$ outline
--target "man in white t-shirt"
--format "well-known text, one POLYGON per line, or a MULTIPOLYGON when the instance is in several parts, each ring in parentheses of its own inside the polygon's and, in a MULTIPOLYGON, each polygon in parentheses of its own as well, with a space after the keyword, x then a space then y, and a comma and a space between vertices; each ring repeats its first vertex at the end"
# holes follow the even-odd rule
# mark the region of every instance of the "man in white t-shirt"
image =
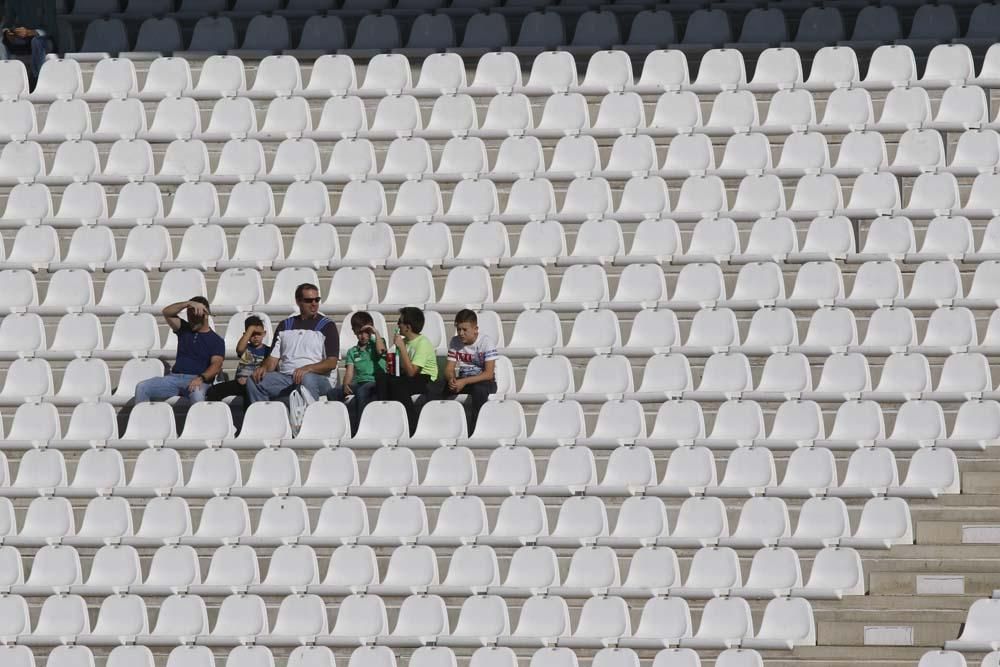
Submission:
POLYGON ((453 398, 461 394, 467 395, 464 405, 470 435, 474 432, 479 410, 488 401, 489 395, 497 391, 494 372, 498 355, 495 342, 487 335, 479 333, 477 314, 470 309, 463 309, 456 314, 455 322, 456 334, 449 343, 447 363, 444 374, 445 388, 445 398, 453 398))
POLYGON ((295 299, 300 311, 299 315, 288 317, 275 328, 269 355, 248 379, 246 386, 248 403, 273 400, 284 395, 289 395, 289 409, 292 426, 296 432, 301 425, 306 407, 321 396, 325 396, 331 389, 331 374, 336 370, 339 359, 339 336, 335 323, 319 313, 320 295, 318 287, 309 283, 302 283, 295 289, 295 299))

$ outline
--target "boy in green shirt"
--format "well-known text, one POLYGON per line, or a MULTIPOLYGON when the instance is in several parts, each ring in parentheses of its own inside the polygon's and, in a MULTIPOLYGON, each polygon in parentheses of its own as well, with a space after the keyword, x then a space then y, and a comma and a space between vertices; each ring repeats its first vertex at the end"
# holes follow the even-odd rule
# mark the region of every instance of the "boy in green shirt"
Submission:
POLYGON ((380 338, 374 326, 374 320, 368 312, 360 311, 353 314, 350 319, 350 325, 358 343, 349 349, 344 358, 345 372, 343 382, 328 393, 328 399, 346 403, 351 423, 352 433, 356 433, 365 406, 371 401, 376 387, 375 378, 377 369, 384 373, 386 366, 386 360, 384 352, 384 339, 382 343, 383 352, 379 352, 377 342, 380 338), (354 400, 347 401, 352 395, 354 400))
MULTIPOLYGON (((379 400, 401 402, 406 409, 411 435, 415 432, 419 411, 412 399, 413 395, 426 393, 429 384, 436 381, 438 377, 437 360, 435 350, 431 342, 421 334, 425 321, 424 313, 416 307, 405 307, 400 309, 397 325, 398 332, 394 338, 396 349, 396 364, 399 369, 399 375, 376 371, 376 392, 379 400)), ((376 340, 376 347, 383 351, 385 344, 383 340, 376 340)))

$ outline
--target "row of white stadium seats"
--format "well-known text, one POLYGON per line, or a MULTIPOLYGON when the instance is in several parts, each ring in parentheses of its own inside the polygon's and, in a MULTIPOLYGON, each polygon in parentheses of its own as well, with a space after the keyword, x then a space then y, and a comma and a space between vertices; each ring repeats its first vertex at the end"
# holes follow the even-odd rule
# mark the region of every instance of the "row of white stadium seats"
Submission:
MULTIPOLYGON (((901 403, 892 431, 887 435, 882 408, 871 399, 846 401, 839 406, 828 437, 820 407, 814 401, 797 399, 779 403, 769 430, 759 403, 749 400, 726 400, 715 413, 713 428, 707 432, 701 404, 691 400, 669 400, 660 406, 650 432, 641 406, 634 400, 611 400, 601 405, 596 424, 588 437, 581 405, 574 400, 560 399, 543 402, 529 436, 522 404, 509 400, 492 400, 482 408, 474 434, 468 436, 459 403, 444 401, 429 402, 412 438, 404 409, 398 403, 376 402, 367 405, 358 431, 352 439, 346 409, 342 403, 322 401, 309 406, 294 440, 281 403, 261 403, 250 405, 238 437, 226 403, 201 402, 191 408, 179 437, 170 404, 148 403, 136 405, 125 431, 120 437, 111 404, 84 401, 76 406, 64 434, 55 406, 50 403, 23 403, 16 411, 3 448, 9 451, 47 446, 62 450, 89 449, 97 443, 120 449, 144 449, 151 444, 201 450, 207 445, 255 450, 280 443, 297 450, 343 446, 352 449, 368 449, 399 444, 421 449, 460 445, 482 450, 517 445, 518 451, 495 454, 500 459, 508 455, 521 463, 502 463, 517 482, 498 486, 520 487, 535 484, 530 449, 577 445, 597 450, 633 445, 660 450, 699 444, 714 449, 732 449, 753 444, 780 451, 810 446, 847 451, 876 446, 905 451, 934 446, 952 449, 980 449, 1000 437, 1000 405, 994 401, 971 400, 960 404, 949 436, 940 404, 927 400, 911 400, 901 403)), ((341 483, 326 486, 347 486, 359 483, 350 450, 324 454, 346 465, 334 478, 341 483)), ((696 455, 705 473, 699 486, 715 486, 710 455, 701 450, 696 455)), ((835 478, 817 474, 830 466, 816 462, 816 487, 836 486, 835 478)), ((173 463, 163 469, 165 488, 183 483, 172 477, 173 463)), ((643 467, 637 461, 633 479, 651 484, 656 475, 644 476, 643 467)), ((65 485, 65 476, 56 471, 54 480, 42 487, 65 485)), ((645 457, 643 448, 619 456, 645 457)), ((456 487, 475 483, 470 472, 467 479, 456 487)), ((798 456, 827 457, 823 451, 798 456)), ((953 480, 946 481, 934 487, 951 488, 953 480)), ((455 463, 459 480, 465 467, 455 463)), ((452 455, 465 458, 464 449, 452 455)))
POLYGON ((574 248, 570 251, 564 224, 554 220, 528 222, 519 229, 517 248, 512 254, 508 227, 500 221, 474 220, 461 229, 461 247, 456 254, 451 226, 441 222, 422 221, 409 227, 400 253, 393 228, 386 222, 361 223, 352 227, 343 253, 337 227, 324 221, 299 224, 285 251, 286 241, 279 226, 270 222, 245 224, 236 231, 216 224, 188 226, 177 243, 165 225, 139 225, 131 228, 122 243, 108 225, 81 225, 74 229, 64 254, 56 226, 32 223, 16 229, 8 250, 0 238, 0 259, 4 268, 54 271, 71 267, 101 272, 124 268, 143 268, 150 271, 174 268, 207 268, 218 271, 233 268, 279 269, 335 269, 350 265, 375 268, 486 266, 599 264, 603 265, 716 263, 736 265, 770 261, 788 265, 827 259, 858 263, 875 260, 912 263, 953 260, 969 263, 1000 259, 1000 217, 987 224, 976 252, 972 224, 963 216, 936 216, 927 225, 918 251, 913 221, 903 216, 881 216, 868 223, 863 244, 858 252, 853 224, 846 217, 819 217, 810 222, 801 247, 795 223, 784 217, 755 220, 742 242, 740 227, 730 218, 705 218, 692 225, 685 249, 679 224, 669 219, 644 220, 634 228, 631 246, 627 250, 622 225, 614 220, 591 219, 570 227, 575 233, 574 248))
POLYGON ((125 593, 153 596, 183 590, 194 595, 228 595, 234 590, 270 596, 306 591, 331 596, 359 592, 387 596, 407 596, 415 590, 452 597, 486 593, 516 599, 545 593, 570 598, 585 598, 606 593, 632 599, 668 594, 689 600, 731 595, 749 599, 789 596, 826 600, 865 594, 865 581, 861 558, 853 548, 827 547, 815 554, 808 579, 803 577, 799 553, 789 547, 767 547, 755 552, 744 580, 738 553, 729 547, 707 547, 696 550, 683 580, 677 554, 669 547, 648 546, 637 549, 629 560, 627 577, 622 577, 618 554, 609 546, 579 547, 570 558, 567 574, 562 578, 556 552, 549 547, 522 546, 511 554, 505 577, 501 578, 498 557, 491 546, 468 544, 459 546, 450 553, 423 545, 399 546, 392 553, 382 577, 373 547, 353 544, 339 546, 331 553, 324 578, 314 548, 299 543, 278 546, 267 558, 267 576, 259 574, 265 558, 248 545, 226 545, 213 552, 204 578, 194 547, 173 545, 157 548, 148 564, 148 574, 144 580, 136 548, 123 545, 105 545, 86 558, 92 564, 85 580, 80 556, 74 547, 48 544, 23 561, 31 566, 27 579, 18 549, 0 545, 0 584, 15 595, 38 596, 61 592, 91 596, 125 593), (438 558, 450 558, 446 577, 439 576, 438 558))
MULTIPOLYGON (((571 361, 566 356, 544 354, 531 358, 518 388, 509 359, 497 365, 497 390, 492 397, 533 404, 553 399, 570 399, 587 404, 625 398, 623 412, 642 413, 641 403, 661 403, 669 399, 692 399, 698 401, 738 400, 751 407, 757 401, 771 402, 798 399, 838 402, 862 399, 886 402, 898 402, 916 399, 957 403, 971 399, 997 399, 1000 389, 994 389, 990 364, 982 353, 954 353, 945 359, 939 379, 934 383, 927 356, 913 352, 895 352, 886 357, 878 382, 873 384, 867 357, 861 353, 834 352, 825 359, 816 385, 808 358, 802 353, 777 352, 769 356, 756 383, 747 355, 736 352, 718 352, 706 358, 701 377, 695 387, 688 358, 678 353, 661 353, 637 363, 643 366, 642 382, 636 389, 631 363, 626 356, 600 354, 589 359, 582 381, 577 386, 571 361)), ((117 387, 113 387, 107 362, 97 357, 75 358, 67 364, 57 391, 49 362, 45 358, 25 357, 10 362, 0 395, 0 404, 11 405, 40 400, 65 406, 88 401, 123 402, 132 396, 135 383, 163 374, 163 364, 156 358, 131 359, 123 367, 117 387)))
MULTIPOLYGON (((841 307, 821 309, 812 313, 804 339, 800 342, 798 321, 792 311, 784 307, 756 310, 750 319, 744 337, 734 311, 721 307, 696 311, 688 324, 686 336, 682 336, 676 314, 673 310, 641 310, 634 316, 626 343, 618 317, 613 309, 581 310, 574 318, 568 340, 564 341, 559 314, 550 310, 528 310, 518 315, 509 339, 495 334, 497 313, 486 311, 479 313, 480 329, 496 341, 502 354, 510 358, 529 357, 550 353, 574 357, 586 357, 602 353, 647 356, 668 351, 696 357, 724 351, 751 354, 769 354, 777 352, 804 353, 815 357, 834 351, 858 352, 870 356, 882 356, 897 352, 914 352, 932 356, 949 355, 960 350, 972 352, 986 351, 1000 344, 1000 316, 996 310, 990 315, 983 339, 979 340, 975 318, 969 309, 951 306, 934 309, 927 318, 925 334, 918 339, 915 316, 908 308, 900 306, 880 306, 868 315, 863 337, 859 336, 854 311, 841 307)), ((226 333, 228 339, 242 333, 241 320, 226 333)), ((432 342, 438 344, 436 325, 425 324, 432 342)), ((70 338, 67 330, 61 338, 62 346, 52 346, 65 351, 70 338)), ((0 322, 0 349, 4 349, 4 328, 0 322)), ((383 332, 384 316, 375 324, 383 332)), ((93 348, 94 355, 103 356, 99 348, 93 348)), ((84 333, 80 336, 91 341, 94 337, 84 333)), ((32 337, 21 339, 28 344, 36 339, 32 337)), ((141 340, 150 340, 152 335, 144 335, 141 340)), ((26 348, 33 352, 42 348, 26 348)))
MULTIPOLYGON (((993 354, 1000 345, 1000 310, 991 311, 984 335, 979 339, 975 317, 968 308, 951 306, 931 310, 924 334, 918 338, 915 317, 910 309, 898 306, 884 306, 874 309, 868 317, 863 337, 859 335, 855 313, 845 307, 823 308, 811 314, 805 336, 800 341, 798 320, 788 308, 763 308, 754 312, 743 336, 735 312, 726 308, 696 310, 683 335, 675 312, 667 309, 647 309, 635 313, 626 339, 616 311, 608 309, 586 309, 576 314, 566 341, 558 313, 548 310, 527 310, 518 315, 508 342, 498 312, 482 311, 477 314, 479 330, 492 340, 502 355, 512 359, 558 354, 574 358, 610 353, 634 358, 674 352, 693 358, 724 352, 764 355, 783 352, 822 357, 836 352, 861 353, 873 358, 900 352, 915 352, 931 358, 965 352, 993 354)), ((60 317, 50 342, 42 316, 34 312, 11 312, 0 321, 0 361, 30 356, 53 361, 89 356, 110 360, 127 360, 137 357, 175 358, 177 339, 168 335, 161 339, 161 322, 151 313, 127 312, 117 316, 112 324, 92 313, 71 312, 60 317), (105 345, 104 326, 111 324, 110 338, 105 345)), ((446 356, 449 339, 442 314, 427 310, 423 332, 439 356, 446 356)), ((238 310, 226 323, 222 332, 229 356, 234 356, 236 344, 245 330, 244 321, 253 312, 238 310)), ((339 323, 340 349, 345 352, 357 343, 350 325, 351 312, 339 323)), ((375 329, 385 338, 389 334, 385 315, 372 311, 375 329)), ((263 321, 267 337, 274 328, 269 315, 255 312, 263 321)))
MULTIPOLYGON (((390 314, 407 305, 449 314, 467 308, 505 313, 548 311, 568 313, 598 309, 625 312, 659 309, 694 312, 703 309, 757 310, 771 308, 803 310, 874 309, 887 306, 923 309, 958 307, 993 310, 998 302, 1000 260, 992 259, 978 264, 967 292, 957 263, 946 259, 919 263, 906 293, 900 265, 888 259, 866 261, 857 268, 850 293, 846 292, 841 266, 833 261, 811 261, 798 266, 792 291, 786 297, 784 265, 773 261, 755 261, 741 267, 730 295, 721 265, 702 261, 684 265, 674 279, 673 294, 668 294, 664 268, 654 263, 631 264, 622 270, 613 297, 605 268, 597 264, 570 265, 559 278, 559 289, 553 299, 547 262, 513 264, 504 272, 500 292, 494 298, 491 271, 483 266, 462 265, 449 270, 439 298, 430 267, 406 265, 393 269, 381 299, 374 270, 363 266, 345 266, 334 271, 329 281, 322 281, 314 268, 288 267, 276 273, 270 299, 265 296, 262 273, 254 268, 230 268, 212 276, 218 280, 210 302, 216 316, 254 310, 281 317, 293 309, 294 287, 305 282, 330 287, 321 307, 328 313, 345 313, 366 309, 390 314)), ((164 306, 199 295, 208 296, 206 273, 194 267, 173 267, 164 262, 157 299, 152 300, 148 272, 140 268, 118 268, 105 275, 102 296, 97 300, 92 272, 83 268, 62 268, 48 275, 46 296, 40 301, 36 275, 26 268, 0 270, 0 311, 55 315, 80 312, 113 315, 128 312, 159 312, 164 306)), ((676 337, 664 345, 678 345, 676 337)))
POLYGON ((826 136, 816 131, 797 131, 784 138, 776 163, 772 156, 780 149, 761 132, 736 133, 727 140, 718 162, 711 139, 706 134, 680 134, 671 139, 661 160, 657 143, 648 135, 625 134, 615 139, 605 161, 594 136, 574 133, 557 139, 547 163, 540 139, 524 135, 508 136, 499 143, 491 166, 485 141, 479 137, 458 136, 441 143, 418 137, 398 137, 389 142, 380 166, 375 145, 367 138, 341 139, 322 151, 315 140, 308 138, 285 139, 276 145, 268 167, 268 149, 257 139, 227 139, 221 148, 213 168, 206 143, 200 139, 175 139, 164 147, 161 169, 156 173, 153 146, 144 139, 118 139, 109 145, 74 139, 60 143, 47 166, 44 147, 34 140, 9 141, 0 153, 0 184, 34 181, 58 185, 87 180, 119 185, 135 180, 169 183, 198 180, 229 184, 253 178, 283 185, 307 179, 338 183, 365 178, 391 183, 422 177, 446 183, 479 176, 500 183, 530 174, 559 182, 586 175, 618 181, 645 174, 675 179, 705 174, 731 178, 770 172, 785 180, 811 173, 830 173, 839 177, 857 176, 868 171, 887 171, 905 177, 935 170, 968 177, 995 170, 1000 160, 1000 135, 994 129, 970 129, 960 133, 952 157, 948 159, 941 134, 935 129, 908 129, 898 138, 891 161, 883 134, 869 130, 853 130, 842 136, 833 161, 826 136), (432 156, 437 144, 441 144, 438 160, 432 156))
POLYGON ((248 137, 272 141, 302 136, 325 141, 357 136, 386 141, 401 136, 447 139, 459 134, 500 140, 514 133, 553 139, 572 133, 611 138, 627 133, 659 137, 690 133, 724 136, 753 131, 778 135, 809 130, 826 134, 841 134, 859 129, 898 133, 915 127, 961 133, 969 128, 1000 127, 1000 118, 991 122, 985 90, 977 86, 960 85, 946 88, 934 113, 927 92, 920 88, 898 88, 890 92, 877 118, 870 93, 862 88, 841 88, 831 93, 818 120, 813 95, 804 89, 785 89, 772 96, 762 121, 756 96, 748 90, 727 90, 715 95, 707 119, 703 117, 700 98, 691 91, 670 91, 660 94, 651 113, 639 93, 616 92, 603 97, 593 115, 587 98, 579 93, 555 93, 546 98, 537 121, 530 97, 517 93, 492 96, 481 120, 474 97, 462 94, 437 97, 426 121, 418 99, 410 94, 381 97, 369 121, 363 97, 338 96, 327 99, 315 125, 309 101, 302 97, 279 97, 270 102, 260 125, 254 103, 248 97, 223 98, 214 103, 208 123, 203 127, 200 104, 191 97, 166 97, 158 102, 149 123, 143 101, 133 97, 103 102, 98 127, 94 130, 90 105, 81 98, 59 99, 47 105, 44 123, 39 131, 35 103, 25 99, 0 101, 0 135, 5 139, 32 139, 43 142, 59 142, 68 139, 90 138, 106 142, 122 138, 141 138, 156 142, 196 138, 216 142, 248 137))
POLYGON ((271 496, 263 505, 256 525, 252 524, 246 500, 238 496, 218 495, 204 501, 195 530, 187 500, 175 495, 155 495, 144 502, 139 527, 133 530, 133 512, 128 498, 98 495, 89 501, 78 528, 71 503, 66 497, 44 496, 33 499, 22 513, 19 530, 10 499, 0 498, 0 534, 6 546, 40 547, 52 542, 84 547, 98 547, 111 542, 147 547, 178 543, 204 547, 235 543, 274 547, 289 541, 324 547, 341 544, 457 546, 470 543, 510 548, 528 544, 566 548, 594 544, 624 548, 654 545, 684 548, 723 546, 746 549, 777 545, 813 549, 834 545, 883 550, 895 544, 915 543, 909 506, 903 498, 882 496, 867 499, 852 535, 846 504, 838 497, 812 497, 802 503, 794 532, 784 498, 757 496, 744 502, 737 525, 731 532, 725 505, 719 497, 696 496, 684 499, 671 532, 663 501, 655 496, 631 496, 622 502, 613 529, 602 497, 578 495, 559 499, 558 517, 550 531, 547 509, 541 497, 533 495, 506 495, 497 510, 491 531, 483 498, 467 495, 451 496, 442 501, 432 530, 423 498, 413 495, 393 495, 382 499, 374 526, 370 530, 366 501, 358 496, 337 495, 326 497, 313 524, 304 499, 298 496, 271 496))
MULTIPOLYGON (((818 403, 800 398, 779 404, 770 429, 766 429, 762 408, 752 400, 725 400, 715 413, 713 428, 707 432, 701 404, 691 400, 669 400, 661 405, 649 432, 641 405, 633 400, 612 400, 602 404, 593 431, 588 436, 582 406, 574 400, 560 399, 541 403, 535 425, 529 436, 522 404, 509 400, 494 400, 483 407, 474 433, 469 437, 459 404, 446 401, 430 402, 424 409, 429 418, 420 420, 412 438, 404 410, 396 403, 370 403, 364 412, 359 431, 352 439, 344 404, 323 401, 309 407, 294 441, 280 403, 253 404, 248 410, 238 437, 226 403, 199 403, 191 408, 182 433, 178 437, 172 407, 165 403, 137 404, 124 434, 119 436, 111 404, 86 401, 77 405, 64 434, 54 404, 25 402, 18 407, 3 447, 10 451, 46 445, 60 449, 88 449, 98 442, 120 449, 142 449, 154 443, 185 449, 202 449, 209 443, 254 450, 281 442, 298 450, 341 445, 359 450, 399 444, 424 449, 457 444, 483 450, 505 445, 544 449, 574 444, 596 449, 613 449, 626 444, 662 450, 696 444, 716 449, 731 449, 755 443, 775 450, 814 446, 840 450, 877 446, 900 450, 937 446, 953 449, 981 449, 1000 435, 1000 407, 995 401, 969 400, 960 405, 949 437, 941 405, 929 400, 908 400, 900 405, 892 431, 887 434, 882 408, 874 400, 850 400, 840 405, 829 436, 818 403)), ((534 484, 524 464, 513 466, 511 473, 523 482, 509 486, 534 484)), ((350 465, 340 473, 344 486, 358 483, 350 465)), ((699 477, 708 487, 715 477, 699 477)), ((636 479, 643 479, 641 466, 635 470, 636 479)), ((837 485, 830 481, 815 486, 837 485)), ((939 485, 950 488, 951 480, 939 485)))
POLYGON ((253 83, 248 87, 245 63, 235 55, 212 55, 201 63, 196 85, 188 59, 162 56, 149 63, 141 89, 134 63, 130 59, 107 58, 96 61, 87 87, 78 60, 49 58, 43 65, 35 91, 30 93, 25 65, 15 60, 0 68, 0 89, 6 98, 28 97, 42 102, 73 96, 99 101, 131 96, 153 101, 173 94, 208 99, 238 95, 266 99, 294 94, 321 99, 349 92, 373 97, 402 92, 430 97, 457 92, 484 95, 508 90, 536 95, 562 91, 602 94, 611 91, 632 91, 649 94, 678 89, 712 93, 741 87, 764 93, 800 87, 817 91, 832 91, 852 85, 878 91, 907 86, 935 89, 966 82, 992 87, 1000 80, 1000 48, 989 48, 977 77, 970 48, 960 44, 944 44, 932 48, 923 76, 918 78, 914 54, 907 45, 883 45, 873 51, 865 78, 861 80, 856 52, 850 47, 823 47, 813 56, 810 77, 804 81, 800 54, 795 48, 768 48, 757 57, 754 77, 748 81, 743 54, 739 49, 711 49, 702 57, 695 80, 691 82, 686 52, 679 50, 655 50, 647 56, 638 81, 634 80, 631 58, 625 51, 601 50, 591 57, 582 81, 578 77, 578 64, 573 54, 565 51, 547 51, 536 56, 525 83, 517 54, 495 50, 480 57, 471 85, 467 82, 467 68, 460 54, 434 53, 421 60, 415 86, 412 65, 403 54, 378 53, 368 61, 360 86, 355 64, 349 55, 323 55, 308 64, 308 83, 295 56, 271 55, 257 63, 253 83))
MULTIPOLYGON (((786 206, 783 183, 775 174, 758 174, 742 178, 731 208, 723 179, 714 175, 690 176, 683 181, 675 205, 671 207, 666 181, 657 176, 636 176, 626 182, 617 207, 607 179, 587 176, 574 179, 567 188, 562 206, 558 206, 551 180, 524 176, 511 184, 506 203, 501 211, 496 185, 488 179, 464 179, 455 186, 449 206, 445 208, 439 183, 429 179, 408 180, 400 184, 391 210, 381 181, 367 179, 350 181, 342 187, 336 211, 332 211, 326 185, 320 181, 303 181, 290 184, 277 211, 271 185, 261 180, 242 181, 232 186, 224 212, 220 209, 217 189, 210 181, 184 182, 173 194, 170 212, 164 216, 162 193, 154 182, 135 182, 122 186, 111 214, 105 189, 99 182, 72 182, 64 188, 57 212, 49 188, 41 183, 21 183, 11 188, 0 224, 7 228, 42 223, 63 227, 97 224, 127 227, 143 224, 186 226, 210 222, 239 228, 250 223, 271 222, 289 227, 319 221, 348 226, 378 221, 405 226, 434 220, 466 227, 470 222, 491 220, 522 225, 533 221, 552 220, 577 223, 604 218, 632 222, 666 218, 682 222, 696 222, 704 218, 722 218, 745 221, 779 217, 808 221, 818 217, 844 216, 863 218, 891 215, 928 219, 940 216, 963 216, 976 219, 991 218, 1000 213, 999 173, 977 175, 963 203, 956 177, 949 173, 923 173, 914 180, 906 206, 902 205, 898 176, 886 171, 863 173, 855 179, 849 200, 845 207, 839 178, 831 174, 808 174, 798 179, 791 207, 786 206)), ((679 249, 671 243, 670 255, 679 249)))
POLYGON ((162 647, 193 643, 203 646, 224 647, 252 643, 264 646, 300 646, 304 637, 319 645, 347 647, 376 643, 381 647, 414 648, 433 643, 438 646, 473 648, 489 644, 521 648, 555 647, 600 649, 612 642, 619 647, 652 650, 673 646, 719 650, 735 646, 773 650, 816 645, 812 606, 805 598, 779 597, 768 602, 756 634, 749 604, 742 598, 716 598, 706 601, 697 631, 693 628, 687 603, 681 598, 655 597, 645 603, 633 633, 630 608, 623 598, 613 596, 591 597, 583 605, 574 629, 565 600, 557 596, 532 596, 522 605, 516 627, 512 626, 506 600, 498 595, 479 595, 465 599, 452 629, 446 604, 439 595, 417 593, 402 600, 395 625, 390 628, 384 601, 378 595, 354 594, 342 600, 331 629, 326 601, 316 594, 291 595, 282 599, 272 628, 263 598, 253 594, 233 594, 222 599, 214 626, 209 626, 205 600, 194 594, 173 594, 162 601, 155 625, 150 632, 145 599, 131 593, 104 598, 92 629, 84 597, 73 594, 48 596, 42 604, 38 618, 32 630, 26 600, 14 595, 0 597, 4 609, 3 635, 30 647, 60 645, 60 636, 74 638, 77 645, 118 646, 122 637, 134 638, 137 644, 162 647))
MULTIPOLYGON (((241 645, 228 650, 224 664, 219 658, 218 664, 227 667, 275 667, 275 660, 268 647, 261 645, 241 645)), ((210 647, 187 644, 175 647, 167 656, 165 667, 216 667, 217 661, 210 647)), ((156 663, 150 647, 138 645, 121 645, 112 649, 106 658, 105 667, 154 667, 156 663)), ((336 667, 336 660, 330 648, 325 646, 306 645, 294 648, 283 665, 287 667, 336 667)), ((397 667, 397 659, 394 651, 389 647, 368 645, 355 648, 346 663, 346 667, 397 667)), ((48 654, 45 664, 51 667, 94 667, 94 657, 89 647, 70 644, 55 647, 48 654)), ((468 667, 518 667, 518 657, 510 647, 489 646, 476 649, 469 658, 468 667)), ((457 659, 451 649, 443 646, 424 646, 414 650, 405 664, 409 667, 454 667, 457 659)), ((528 667, 579 667, 578 657, 571 649, 564 647, 539 648, 532 656, 528 667)), ((632 648, 600 648, 589 662, 596 667, 639 667, 639 657, 632 648)), ((691 648, 668 648, 659 651, 652 663, 654 667, 701 667, 700 656, 691 648)), ((731 648, 721 652, 714 660, 718 667, 764 667, 764 662, 756 650, 744 648, 731 648)), ((11 644, 0 646, 0 657, 6 667, 35 667, 35 658, 29 646, 11 644)))
POLYGON ((475 496, 508 495, 518 489, 546 496, 583 492, 592 495, 622 495, 639 488, 649 495, 689 495, 696 491, 710 496, 737 497, 763 494, 786 497, 825 495, 843 497, 871 497, 877 494, 921 496, 960 492, 958 465, 954 452, 946 448, 922 448, 912 453, 907 476, 901 485, 894 451, 883 447, 868 447, 852 451, 841 484, 831 449, 802 447, 791 452, 780 485, 772 452, 765 446, 739 447, 729 454, 723 478, 719 481, 713 452, 702 445, 671 450, 662 479, 659 483, 652 450, 644 446, 621 446, 611 451, 603 477, 599 480, 594 452, 586 446, 568 445, 552 449, 540 483, 532 450, 523 446, 494 449, 480 483, 473 451, 464 447, 440 447, 433 451, 421 480, 414 451, 406 447, 382 447, 372 451, 362 483, 354 450, 343 447, 319 449, 311 458, 304 484, 298 454, 290 447, 267 447, 257 452, 245 483, 237 451, 222 447, 203 449, 195 457, 185 484, 179 452, 170 448, 142 449, 127 483, 123 455, 114 448, 88 449, 81 454, 70 485, 63 451, 41 447, 24 452, 18 462, 16 476, 10 476, 5 455, 0 460, 0 496, 35 497, 40 489, 54 489, 55 495, 86 496, 108 488, 115 496, 142 497, 165 488, 182 497, 211 497, 219 488, 244 497, 270 497, 277 489, 289 489, 296 495, 325 497, 336 489, 363 496, 387 496, 392 489, 405 489, 420 496, 450 495, 457 489, 475 496))

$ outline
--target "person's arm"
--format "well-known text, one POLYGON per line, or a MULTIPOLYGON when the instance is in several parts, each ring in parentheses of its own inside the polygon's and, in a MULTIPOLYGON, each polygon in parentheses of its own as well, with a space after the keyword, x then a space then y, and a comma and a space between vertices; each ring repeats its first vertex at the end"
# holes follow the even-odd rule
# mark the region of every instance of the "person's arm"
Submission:
POLYGON ((209 366, 201 375, 206 382, 212 382, 218 376, 222 369, 224 361, 224 356, 220 355, 212 355, 209 366))
POLYGON ((236 344, 235 348, 238 356, 241 356, 246 350, 249 344, 249 341, 255 330, 251 327, 246 330, 236 344))
POLYGON ((397 335, 394 341, 397 348, 397 355, 402 373, 409 377, 414 377, 419 373, 419 369, 412 361, 406 346, 406 342, 402 335, 397 335))
POLYGON ((272 356, 268 356, 258 368, 254 372, 252 376, 255 382, 260 382, 266 374, 275 371, 278 365, 278 357, 272 356))
POLYGON ((354 364, 348 363, 345 367, 345 372, 342 384, 345 396, 353 393, 351 388, 354 378, 354 364))
POLYGON ((327 357, 319 362, 303 366, 296 369, 293 374, 293 380, 296 384, 300 384, 305 374, 312 373, 326 375, 332 372, 337 368, 339 361, 338 357, 327 357))
POLYGON ((384 356, 387 351, 387 345, 386 341, 378 332, 371 328, 375 343, 375 349, 379 356, 384 356))
POLYGON ((489 360, 484 363, 484 370, 477 375, 465 377, 455 381, 459 389, 472 384, 494 380, 495 360, 489 360))
POLYGON ((191 381, 188 386, 188 391, 196 391, 205 384, 210 384, 222 370, 224 360, 224 356, 214 355, 210 358, 210 364, 205 370, 191 381))
POLYGON ((463 346, 463 343, 455 337, 450 341, 447 353, 447 362, 444 371, 444 380, 445 384, 451 391, 455 392, 459 391, 458 378, 457 373, 458 357, 459 353, 463 346))
POLYGON ((183 301, 168 305, 162 310, 162 314, 171 330, 177 331, 182 327, 183 321, 179 316, 181 312, 187 309, 191 309, 197 314, 202 314, 206 312, 205 306, 201 303, 190 301, 183 301))

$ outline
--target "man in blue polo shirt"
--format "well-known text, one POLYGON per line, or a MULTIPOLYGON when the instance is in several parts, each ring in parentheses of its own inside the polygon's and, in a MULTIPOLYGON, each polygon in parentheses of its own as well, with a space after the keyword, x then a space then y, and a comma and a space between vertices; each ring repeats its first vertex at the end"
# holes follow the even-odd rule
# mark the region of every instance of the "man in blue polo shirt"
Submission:
POLYGON ((186 397, 193 403, 205 400, 206 391, 222 368, 225 354, 225 344, 223 339, 209 327, 210 311, 208 301, 204 297, 196 296, 189 300, 172 304, 163 309, 162 313, 168 325, 177 336, 177 356, 170 373, 162 377, 148 379, 136 385, 134 403, 165 400, 175 396, 186 397), (180 319, 180 312, 187 310, 187 321, 180 319))

